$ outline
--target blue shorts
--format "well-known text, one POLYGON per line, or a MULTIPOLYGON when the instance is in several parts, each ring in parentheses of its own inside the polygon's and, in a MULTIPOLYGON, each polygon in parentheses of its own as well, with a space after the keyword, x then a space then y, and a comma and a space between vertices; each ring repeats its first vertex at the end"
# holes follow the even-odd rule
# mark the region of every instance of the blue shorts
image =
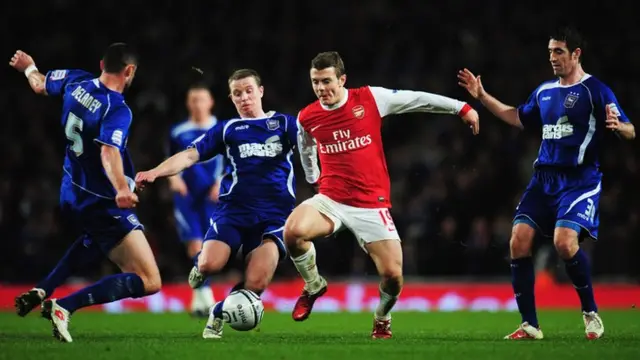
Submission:
POLYGON ((72 226, 74 230, 84 237, 84 247, 97 247, 105 256, 123 240, 125 236, 134 230, 145 230, 132 209, 119 209, 113 199, 100 198, 88 193, 82 194, 83 190, 68 191, 62 190, 60 196, 61 213, 66 224, 72 226), (87 197, 95 198, 88 201, 87 197))
POLYGON ((204 240, 219 240, 229 245, 231 249, 232 257, 236 255, 241 248, 244 257, 261 245, 264 239, 272 239, 278 248, 280 261, 286 257, 287 251, 285 246, 283 234, 286 218, 259 219, 259 217, 251 217, 217 216, 212 219, 212 224, 206 234, 204 240))
POLYGON ((586 169, 576 169, 563 171, 550 169, 536 169, 532 178, 524 193, 520 202, 516 209, 514 220, 514 225, 518 223, 525 223, 530 225, 544 236, 552 238, 555 227, 563 227, 573 229, 579 234, 579 238, 583 239, 587 236, 597 240, 599 221, 599 202, 601 191, 601 181, 602 175, 598 170, 590 168, 586 169))
POLYGON ((181 241, 184 242, 203 239, 210 225, 210 217, 215 208, 215 203, 209 200, 208 197, 204 199, 197 199, 188 195, 184 197, 178 194, 174 195, 174 215, 178 234, 181 241))

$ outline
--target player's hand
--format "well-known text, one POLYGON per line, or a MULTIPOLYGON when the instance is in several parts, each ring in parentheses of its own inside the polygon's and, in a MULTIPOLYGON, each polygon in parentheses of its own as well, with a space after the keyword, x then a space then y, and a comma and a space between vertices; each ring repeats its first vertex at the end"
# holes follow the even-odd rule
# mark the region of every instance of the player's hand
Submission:
POLYGON ((21 50, 17 50, 13 57, 10 59, 9 65, 16 69, 16 70, 20 72, 24 72, 30 65, 34 65, 35 63, 31 56, 21 50))
POLYGON ((169 178, 169 183, 170 189, 171 191, 179 194, 184 197, 188 195, 188 189, 186 184, 182 178, 178 175, 174 176, 169 178))
POLYGON ((479 116, 476 110, 474 109, 470 109, 466 114, 461 117, 465 124, 469 125, 472 130, 473 134, 476 135, 479 133, 479 116))
POLYGON ((139 201, 138 196, 129 189, 125 189, 127 190, 122 190, 117 193, 115 200, 118 207, 124 209, 134 208, 139 201))
POLYGON ((605 122, 607 128, 613 130, 611 131, 616 131, 620 130, 621 126, 621 124, 619 120, 617 112, 613 110, 611 106, 610 105, 606 105, 606 118, 605 122))
POLYGON ((145 186, 149 183, 153 183, 156 180, 157 176, 152 170, 148 170, 150 171, 145 171, 137 173, 135 178, 136 186, 139 190, 143 190, 145 186))
POLYGON ((485 93, 480 77, 481 76, 476 76, 469 70, 465 68, 464 70, 460 70, 457 76, 459 81, 458 82, 459 85, 467 90, 472 97, 476 99, 480 99, 485 93))
POLYGON ((209 193, 209 197, 211 201, 216 202, 218 202, 220 186, 220 182, 216 182, 211 188, 209 193))

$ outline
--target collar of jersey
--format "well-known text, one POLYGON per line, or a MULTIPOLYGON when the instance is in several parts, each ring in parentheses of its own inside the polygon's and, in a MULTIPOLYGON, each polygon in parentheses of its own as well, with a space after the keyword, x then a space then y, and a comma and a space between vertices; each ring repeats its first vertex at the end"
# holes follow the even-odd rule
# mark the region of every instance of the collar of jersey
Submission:
POLYGON ((338 109, 344 105, 345 105, 348 99, 348 89, 344 88, 345 93, 343 99, 338 103, 332 106, 327 106, 320 103, 321 107, 325 110, 332 111, 338 109))

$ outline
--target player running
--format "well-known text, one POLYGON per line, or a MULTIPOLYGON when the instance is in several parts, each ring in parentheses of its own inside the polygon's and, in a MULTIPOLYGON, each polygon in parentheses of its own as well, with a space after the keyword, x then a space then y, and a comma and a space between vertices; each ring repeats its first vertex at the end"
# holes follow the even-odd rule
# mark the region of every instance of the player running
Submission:
MULTIPOLYGON (((209 226, 209 219, 219 195, 219 181, 222 175, 223 165, 222 156, 220 155, 207 162, 196 164, 180 173, 168 178, 170 187, 174 195, 174 215, 180 240, 185 243, 189 258, 194 259, 202 247, 202 240, 209 226)), ((210 113, 215 103, 208 88, 202 85, 193 85, 188 90, 186 102, 190 117, 185 121, 178 124, 171 129, 167 156, 171 156, 185 149, 196 139, 205 133, 217 123, 217 118, 210 113)), ((214 296, 208 281, 202 286, 193 290, 192 300, 190 309, 193 316, 207 316, 210 308, 214 305, 214 296)))
MULTIPOLYGON (((285 258, 286 252, 282 234, 286 219, 295 205, 295 179, 291 157, 297 142, 297 128, 295 117, 275 112, 265 113, 261 104, 264 91, 258 72, 248 69, 242 69, 233 73, 228 81, 231 97, 240 117, 219 122, 194 142, 188 149, 178 153, 151 170, 136 174, 136 181, 140 188, 160 177, 172 176, 200 161, 224 154, 231 167, 230 173, 224 176, 221 183, 219 200, 211 216, 211 225, 205 236, 202 250, 189 276, 190 285, 194 288, 201 287, 207 277, 220 271, 241 247, 246 263, 244 282, 235 287, 243 287, 260 295, 270 282, 280 259, 285 258)), ((222 301, 212 307, 203 334, 203 338, 221 338, 223 328, 222 301)))
POLYGON ((390 311, 397 300, 403 284, 402 269, 402 251, 399 237, 390 213, 390 184, 381 137, 382 118, 388 115, 412 112, 426 112, 459 115, 472 129, 475 135, 479 130, 479 115, 466 103, 446 97, 429 93, 367 86, 354 89, 345 89, 346 77, 344 63, 337 52, 325 52, 317 55, 311 62, 310 76, 313 89, 319 100, 305 107, 298 115, 300 153, 307 181, 319 185, 319 193, 299 205, 287 220, 284 235, 292 260, 305 282, 304 290, 295 305, 292 315, 294 320, 303 321, 309 316, 315 301, 327 291, 327 281, 318 274, 315 249, 312 240, 347 228, 352 232, 363 249, 373 260, 382 279, 380 286, 380 302, 375 312, 372 338, 388 338, 392 336, 390 311), (318 149, 322 175, 317 165, 318 149))
POLYGON ((81 235, 71 246, 52 272, 31 290, 15 299, 16 312, 23 317, 42 302, 42 316, 51 320, 54 336, 64 342, 73 342, 68 327, 70 316, 78 309, 92 305, 107 303, 128 297, 137 298, 159 292, 162 281, 153 254, 134 211, 138 198, 134 192, 134 168, 126 147, 133 115, 121 93, 132 84, 137 67, 137 57, 130 47, 123 43, 115 43, 108 47, 99 65, 103 73, 98 77, 81 70, 53 70, 44 75, 39 72, 31 56, 18 50, 9 64, 25 74, 33 91, 38 94, 63 97, 62 125, 67 139, 60 196, 61 214, 81 235), (64 298, 45 300, 71 275, 87 267, 99 264, 105 255, 121 269, 122 273, 109 276, 64 298))
POLYGON ((565 262, 565 268, 580 298, 587 340, 597 339, 603 336, 604 328, 594 297, 591 279, 591 271, 587 255, 579 248, 579 242, 588 237, 598 239, 599 205, 602 174, 600 170, 598 157, 607 129, 626 139, 635 139, 635 131, 609 87, 584 71, 581 64, 582 50, 582 38, 575 29, 564 28, 552 35, 548 43, 549 59, 557 79, 545 82, 535 89, 526 102, 516 108, 502 103, 484 90, 481 79, 465 68, 458 76, 461 85, 495 115, 508 124, 525 130, 542 129, 542 140, 538 157, 535 161, 533 176, 516 208, 510 245, 512 282, 517 304, 522 317, 522 325, 504 339, 543 339, 537 318, 534 296, 534 265, 532 259, 532 245, 536 233, 553 238, 558 253, 565 262))

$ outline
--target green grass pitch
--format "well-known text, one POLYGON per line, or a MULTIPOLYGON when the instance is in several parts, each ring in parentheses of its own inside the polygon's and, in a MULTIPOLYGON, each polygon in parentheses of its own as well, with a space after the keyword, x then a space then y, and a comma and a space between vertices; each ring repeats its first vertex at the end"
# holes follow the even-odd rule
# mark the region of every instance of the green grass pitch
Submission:
POLYGON ((90 312, 78 312, 72 319, 70 330, 75 342, 68 344, 59 342, 52 337, 50 324, 33 313, 22 319, 12 313, 0 313, 0 359, 20 360, 25 359, 53 360, 58 359, 147 359, 151 360, 170 359, 232 359, 236 360, 253 359, 355 360, 364 359, 531 359, 543 360, 564 359, 640 359, 640 313, 634 310, 601 312, 605 327, 605 338, 591 342, 585 339, 580 312, 561 311, 541 312, 539 316, 545 339, 541 341, 511 342, 501 338, 515 328, 519 320, 518 314, 501 312, 395 313, 393 325, 394 338, 390 340, 373 340, 369 338, 372 322, 372 314, 333 313, 329 314, 315 313, 304 323, 294 323, 288 314, 267 312, 258 331, 238 332, 226 327, 223 340, 205 340, 200 337, 205 320, 194 319, 185 314, 160 314, 140 313, 116 315, 90 312))

